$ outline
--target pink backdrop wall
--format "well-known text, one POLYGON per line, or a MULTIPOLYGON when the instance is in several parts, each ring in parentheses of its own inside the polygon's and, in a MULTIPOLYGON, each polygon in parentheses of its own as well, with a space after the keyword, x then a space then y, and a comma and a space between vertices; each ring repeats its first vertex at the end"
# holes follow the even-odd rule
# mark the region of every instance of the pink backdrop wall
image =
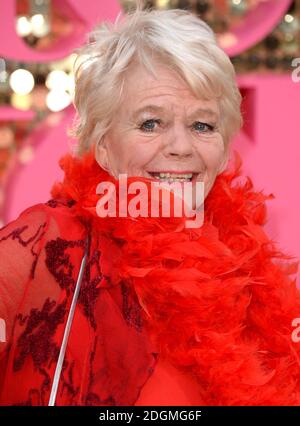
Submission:
POLYGON ((300 134, 299 130, 300 118, 300 84, 292 81, 291 75, 278 76, 272 75, 255 75, 239 77, 239 83, 245 96, 245 115, 246 127, 245 132, 237 138, 233 147, 240 152, 244 162, 244 172, 253 178, 256 189, 263 190, 267 193, 274 193, 275 199, 268 202, 270 220, 266 227, 269 235, 275 240, 279 242, 281 247, 291 253, 297 255, 300 259, 300 193, 299 189, 300 177, 300 134))

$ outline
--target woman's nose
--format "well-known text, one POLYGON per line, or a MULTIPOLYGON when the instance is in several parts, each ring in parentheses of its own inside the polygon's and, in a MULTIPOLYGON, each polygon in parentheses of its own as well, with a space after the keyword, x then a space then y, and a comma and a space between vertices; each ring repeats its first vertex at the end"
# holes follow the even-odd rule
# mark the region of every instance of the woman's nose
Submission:
POLYGON ((182 126, 178 126, 171 131, 170 131, 166 138, 164 149, 164 153, 166 156, 179 157, 190 157, 193 153, 193 147, 191 137, 186 129, 182 126))

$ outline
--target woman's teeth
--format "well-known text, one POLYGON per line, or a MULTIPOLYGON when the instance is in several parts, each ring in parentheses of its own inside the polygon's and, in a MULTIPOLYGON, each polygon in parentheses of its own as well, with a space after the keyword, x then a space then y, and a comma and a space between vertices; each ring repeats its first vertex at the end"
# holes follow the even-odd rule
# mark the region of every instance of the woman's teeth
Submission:
POLYGON ((152 173, 153 176, 161 181, 174 182, 189 182, 192 180, 193 174, 193 173, 184 174, 168 173, 152 173))

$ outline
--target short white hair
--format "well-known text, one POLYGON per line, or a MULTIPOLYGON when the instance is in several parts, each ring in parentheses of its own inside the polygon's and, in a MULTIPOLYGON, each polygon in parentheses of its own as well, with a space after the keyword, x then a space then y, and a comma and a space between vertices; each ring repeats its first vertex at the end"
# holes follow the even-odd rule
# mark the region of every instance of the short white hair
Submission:
POLYGON ((76 155, 80 156, 90 149, 92 144, 100 142, 109 128, 115 113, 122 99, 123 87, 126 82, 126 72, 132 63, 139 63, 145 66, 148 71, 155 75, 155 61, 163 64, 178 72, 185 80, 193 92, 200 98, 217 100, 220 110, 220 131, 226 146, 240 129, 243 121, 240 109, 242 99, 236 81, 235 70, 227 54, 218 46, 216 38, 212 30, 205 22, 189 11, 179 9, 161 10, 143 10, 139 8, 123 16, 118 16, 115 22, 104 22, 97 26, 89 35, 89 41, 78 51, 80 63, 75 72, 75 90, 74 103, 77 113, 70 134, 77 139, 76 155), (81 58, 86 58, 83 62, 81 58))

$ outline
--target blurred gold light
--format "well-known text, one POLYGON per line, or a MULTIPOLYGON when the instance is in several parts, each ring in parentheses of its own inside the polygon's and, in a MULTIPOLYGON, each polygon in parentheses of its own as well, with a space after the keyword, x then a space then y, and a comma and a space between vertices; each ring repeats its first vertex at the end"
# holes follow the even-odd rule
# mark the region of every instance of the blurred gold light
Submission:
POLYGON ((50 28, 49 23, 42 14, 36 14, 31 17, 31 21, 32 31, 31 29, 32 34, 36 36, 37 37, 42 37, 46 35, 50 32, 50 28))
POLYGON ((167 9, 169 5, 170 1, 168 0, 156 0, 156 7, 159 9, 167 9))
POLYGON ((17 18, 16 25, 16 30, 18 35, 22 37, 24 37, 30 34, 32 30, 32 28, 31 21, 25 16, 21 16, 17 18))
POLYGON ((20 95, 25 95, 31 92, 34 86, 34 78, 32 74, 27 70, 23 69, 16 69, 11 75, 9 81, 10 86, 12 90, 16 93, 20 95))
POLYGON ((31 107, 31 95, 28 94, 24 95, 16 94, 18 93, 13 93, 11 97, 11 105, 15 108, 22 110, 29 110, 31 107))
POLYGON ((62 90, 50 90, 48 94, 46 99, 46 103, 48 107, 51 111, 56 112, 60 111, 67 107, 72 101, 70 94, 62 90))
POLYGON ((52 70, 48 75, 45 83, 47 88, 51 90, 66 90, 70 84, 68 75, 63 71, 61 70, 52 70))
POLYGON ((292 15, 288 14, 286 14, 284 18, 285 22, 290 23, 294 20, 294 17, 292 15))

